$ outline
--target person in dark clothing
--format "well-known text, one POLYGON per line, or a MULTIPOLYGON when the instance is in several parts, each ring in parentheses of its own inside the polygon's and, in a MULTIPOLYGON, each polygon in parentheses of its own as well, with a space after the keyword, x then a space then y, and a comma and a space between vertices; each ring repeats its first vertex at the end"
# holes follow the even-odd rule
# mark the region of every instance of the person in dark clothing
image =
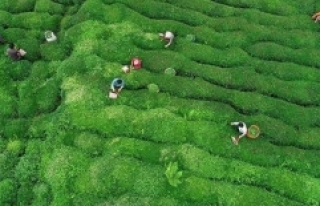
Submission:
POLYGON ((12 42, 11 44, 10 42, 9 47, 7 50, 7 54, 12 60, 17 61, 21 59, 26 53, 24 50, 15 48, 14 44, 12 42))

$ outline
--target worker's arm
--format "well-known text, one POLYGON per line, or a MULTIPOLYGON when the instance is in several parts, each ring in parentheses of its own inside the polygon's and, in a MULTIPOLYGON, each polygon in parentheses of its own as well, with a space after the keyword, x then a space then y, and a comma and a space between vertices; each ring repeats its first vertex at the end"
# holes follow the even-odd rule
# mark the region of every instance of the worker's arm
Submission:
POLYGON ((165 45, 166 48, 170 46, 172 44, 173 38, 170 38, 168 44, 165 45))

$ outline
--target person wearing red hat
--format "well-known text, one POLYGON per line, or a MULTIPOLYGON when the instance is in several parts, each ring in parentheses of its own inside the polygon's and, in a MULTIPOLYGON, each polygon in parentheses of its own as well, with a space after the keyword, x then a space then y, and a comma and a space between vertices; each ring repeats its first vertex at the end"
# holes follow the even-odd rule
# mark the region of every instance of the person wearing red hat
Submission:
POLYGON ((140 69, 142 66, 142 60, 138 58, 133 58, 131 61, 131 67, 133 67, 135 69, 140 69))

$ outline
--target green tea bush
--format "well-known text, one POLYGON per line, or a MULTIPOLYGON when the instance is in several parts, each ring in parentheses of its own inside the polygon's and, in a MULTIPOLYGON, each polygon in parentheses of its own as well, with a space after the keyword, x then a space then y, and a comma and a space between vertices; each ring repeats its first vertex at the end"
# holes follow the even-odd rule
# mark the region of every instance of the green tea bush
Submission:
POLYGON ((31 61, 35 61, 39 59, 40 59, 40 41, 37 39, 29 37, 31 38, 26 37, 28 38, 22 39, 17 40, 17 44, 19 47, 20 48, 24 49, 27 53, 24 57, 24 59, 31 61))
POLYGON ((35 96, 38 108, 38 112, 52 112, 56 107, 60 105, 60 83, 58 80, 54 79, 49 79, 41 85, 36 89, 36 96, 35 96))
POLYGON ((236 47, 241 47, 248 44, 247 37, 245 36, 249 35, 239 31, 221 32, 217 32, 214 30, 205 26, 199 26, 194 28, 194 34, 196 39, 195 42, 198 42, 205 45, 209 45, 216 48, 221 48, 221 49, 225 48, 236 47))
POLYGON ((98 136, 98 135, 86 132, 82 133, 81 133, 75 137, 74 144, 77 147, 88 153, 88 154, 95 155, 95 156, 101 154, 103 149, 101 146, 104 142, 104 140, 98 136))
POLYGON ((241 13, 240 9, 217 3, 218 2, 203 2, 191 3, 190 1, 186 0, 161 0, 161 2, 165 2, 171 4, 171 5, 175 5, 181 8, 185 8, 194 11, 200 12, 207 15, 211 17, 222 17, 231 16, 235 14, 241 13))
POLYGON ((73 148, 68 147, 64 146, 56 150, 52 154, 49 159, 44 166, 43 172, 45 180, 50 186, 52 190, 53 196, 53 200, 51 204, 56 205, 63 205, 68 203, 71 204, 72 200, 68 194, 76 190, 73 186, 74 182, 76 178, 87 170, 89 164, 87 156, 73 148))
POLYGON ((223 50, 214 49, 208 46, 202 45, 191 44, 187 45, 188 44, 183 44, 178 46, 177 50, 189 58, 200 63, 205 64, 210 64, 217 65, 223 67, 232 67, 242 65, 249 61, 249 57, 246 52, 245 52, 241 49, 235 48, 223 50))
MULTIPOLYGON (((9 29, 5 29, 2 35, 3 35, 4 39, 6 39, 9 43, 13 42, 11 43, 17 44, 17 41, 23 39, 25 39, 27 34, 27 31, 25 29, 17 28, 7 28, 9 29)), ((21 45, 16 45, 19 47, 21 47, 21 45)))
POLYGON ((89 129, 94 130, 110 135, 127 135, 131 134, 132 130, 131 126, 132 118, 138 116, 138 111, 127 106, 122 105, 120 106, 110 106, 106 108, 97 110, 96 108, 90 111, 90 107, 83 111, 82 107, 76 107, 70 108, 70 115, 73 126, 74 125, 81 128, 83 127, 89 129))
POLYGON ((109 88, 109 85, 102 85, 103 77, 96 75, 92 76, 76 76, 72 78, 67 78, 63 81, 61 86, 62 92, 62 99, 65 104, 74 106, 79 105, 85 106, 86 109, 95 108, 97 109, 102 107, 105 105, 106 97, 106 93, 104 90, 109 88))
POLYGON ((30 205, 34 197, 34 195, 32 189, 38 177, 38 168, 39 160, 36 159, 40 157, 32 157, 27 154, 25 155, 27 156, 22 157, 17 166, 15 172, 15 176, 18 181, 20 186, 18 190, 17 200, 21 203, 25 205, 30 205), (33 161, 36 160, 37 162, 33 161))
POLYGON ((29 12, 33 10, 36 0, 18 0, 16 1, 8 1, 7 9, 6 10, 12 13, 16 13, 29 12))
MULTIPOLYGON (((43 61, 37 61, 33 63, 32 66, 29 77, 37 81, 42 81, 46 79, 48 79, 53 76, 54 71, 51 68, 50 63, 43 61)), ((53 63, 52 61, 51 63, 53 63)))
POLYGON ((16 198, 15 200, 17 186, 13 179, 5 179, 0 182, 0 204, 4 206, 8 206, 16 204, 16 198))
POLYGON ((107 154, 120 155, 126 155, 131 157, 131 156, 144 161, 158 163, 160 158, 160 152, 161 146, 155 143, 147 141, 135 139, 136 138, 128 138, 123 137, 119 138, 114 138, 108 141, 106 144, 104 152, 107 154))
POLYGON ((248 1, 243 0, 235 2, 236 1, 229 0, 225 1, 219 0, 217 2, 235 7, 246 8, 255 8, 263 11, 278 15, 287 16, 295 14, 299 13, 298 12, 298 10, 292 6, 288 4, 283 1, 273 0, 265 0, 258 3, 252 0, 248 1))
POLYGON ((314 81, 318 82, 316 81, 319 79, 320 75, 317 70, 317 69, 310 67, 296 64, 288 62, 282 62, 270 61, 266 62, 266 61, 259 60, 257 61, 252 61, 252 65, 258 73, 260 73, 264 75, 270 75, 274 76, 283 80, 296 81, 294 80, 314 81))
POLYGON ((18 107, 18 112, 21 117, 30 117, 37 113, 37 106, 35 96, 34 97, 36 87, 36 83, 32 81, 28 80, 20 83, 18 89, 19 96, 18 107))
MULTIPOLYGON (((7 12, 7 10, 0 10, 0 25, 11 25, 11 20, 12 16, 11 13, 7 12)), ((1 5, 0 7, 1 9, 1 5)))
POLYGON ((206 16, 196 12, 190 11, 176 7, 175 6, 173 11, 173 5, 148 0, 140 1, 134 0, 129 2, 125 1, 117 1, 126 5, 130 8, 139 12, 144 15, 150 17, 148 18, 163 19, 169 19, 179 21, 192 26, 204 24, 206 21, 210 21, 212 20, 206 17, 206 16))
POLYGON ((51 15, 47 13, 24 12, 13 16, 11 23, 12 23, 12 27, 24 28, 29 29, 53 30, 57 30, 61 19, 61 15, 51 15))
POLYGON ((158 197, 166 193, 166 185, 168 184, 164 174, 165 169, 164 168, 159 166, 145 165, 141 165, 139 169, 139 172, 136 172, 136 174, 133 188, 133 192, 141 196, 158 197))
POLYGON ((56 3, 50 0, 38 0, 35 5, 34 10, 36 12, 41 12, 45 13, 48 12, 50 14, 61 14, 61 15, 65 12, 66 8, 62 5, 58 3, 56 3))
POLYGON ((16 62, 11 62, 10 64, 6 65, 7 67, 8 74, 9 74, 12 80, 17 81, 21 81, 27 78, 30 72, 30 69, 32 65, 29 61, 23 60, 16 62))
POLYGON ((17 138, 21 139, 26 137, 26 131, 27 131, 30 124, 30 123, 28 119, 24 119, 20 118, 15 120, 7 121, 7 122, 4 128, 4 135, 8 138, 17 138))
MULTIPOLYGON (((281 169, 275 169, 270 171, 264 168, 259 167, 250 165, 243 162, 233 161, 230 163, 229 161, 223 160, 218 157, 214 157, 210 156, 210 154, 189 146, 185 146, 186 150, 183 154, 182 160, 184 167, 188 167, 190 169, 191 165, 194 165, 192 171, 196 174, 201 173, 200 176, 222 179, 226 178, 232 181, 237 181, 248 184, 259 185, 264 187, 268 187, 274 191, 278 192, 282 195, 288 196, 292 199, 297 201, 306 202, 308 198, 317 200, 316 193, 311 193, 310 190, 305 192, 309 194, 297 194, 300 189, 293 189, 296 187, 304 187, 307 181, 308 183, 315 181, 315 178, 295 174, 293 172, 281 169), (283 177, 280 185, 278 180, 276 180, 278 176, 283 177), (187 160, 186 157, 191 158, 187 160), (203 161, 202 164, 199 160, 203 161), (190 166, 185 166, 188 164, 190 166)), ((314 182, 309 188, 315 189, 317 186, 314 182)), ((183 151, 183 148, 179 153, 183 151)))
POLYGON ((142 135, 147 137, 154 141, 159 142, 165 142, 180 143, 185 141, 188 135, 187 125, 185 120, 181 118, 173 117, 168 111, 161 109, 153 109, 155 110, 150 110, 137 116, 132 122, 134 129, 137 133, 141 131, 142 135))
POLYGON ((33 188, 34 198, 32 204, 34 206, 44 206, 49 205, 52 200, 51 197, 51 193, 50 188, 47 184, 43 183, 37 183, 33 188))
POLYGON ((62 60, 66 59, 68 51, 64 50, 66 49, 61 46, 62 45, 55 42, 53 43, 48 43, 40 45, 40 49, 41 55, 43 60, 53 61, 62 60))
POLYGON ((86 0, 51 0, 54 2, 68 6, 70 6, 76 4, 80 4, 84 2, 86 0))
POLYGON ((3 117, 8 117, 12 116, 16 114, 17 106, 17 99, 13 94, 9 93, 7 89, 4 88, 6 87, 1 87, 0 90, 0 115, 3 119, 3 117))
POLYGON ((121 157, 115 158, 108 155, 99 158, 95 160, 83 174, 77 178, 75 185, 75 192, 80 194, 84 193, 95 194, 96 198, 116 196, 120 195, 128 191, 132 190, 136 175, 139 174, 140 168, 139 170, 140 163, 134 159, 121 157))
POLYGON ((63 78, 70 77, 76 74, 81 74, 85 73, 88 69, 85 64, 84 61, 84 57, 82 56, 72 56, 67 59, 63 61, 62 62, 56 69, 57 69, 57 74, 58 78, 63 78))
POLYGON ((7 146, 6 151, 14 155, 18 156, 24 153, 24 143, 22 141, 18 140, 9 140, 7 146))
POLYGON ((314 67, 314 66, 318 67, 320 65, 319 64, 316 57, 318 55, 318 51, 316 50, 305 49, 295 50, 285 47, 272 43, 258 43, 250 47, 246 50, 253 56, 259 57, 266 60, 282 61, 281 62, 287 61, 292 62, 293 62, 298 64, 310 66, 314 67))
MULTIPOLYGON (((305 17, 305 15, 295 15, 295 17, 296 21, 292 21, 292 16, 289 16, 275 15, 254 9, 246 9, 241 12, 241 15, 249 21, 253 23, 254 23, 271 27, 277 27, 277 29, 282 32, 281 33, 285 35, 289 33, 288 31, 281 29, 297 29, 308 30, 313 28, 311 24, 310 25, 310 20, 305 17)), ((275 28, 270 28, 271 30, 275 30, 276 32, 275 28)), ((298 32, 307 32, 305 31, 295 31, 298 32)), ((275 37, 281 38, 281 36, 277 36, 275 37)), ((265 31, 268 32, 267 28, 265 31)), ((295 35, 294 33, 291 35, 295 35)), ((288 41, 290 41, 289 38, 288 41)))
POLYGON ((89 19, 100 20, 108 24, 111 24, 122 21, 124 16, 126 16, 125 13, 124 7, 119 4, 108 6, 104 4, 99 0, 91 0, 87 1, 84 1, 86 2, 82 5, 77 14, 77 18, 81 19, 85 16, 87 20, 89 19))

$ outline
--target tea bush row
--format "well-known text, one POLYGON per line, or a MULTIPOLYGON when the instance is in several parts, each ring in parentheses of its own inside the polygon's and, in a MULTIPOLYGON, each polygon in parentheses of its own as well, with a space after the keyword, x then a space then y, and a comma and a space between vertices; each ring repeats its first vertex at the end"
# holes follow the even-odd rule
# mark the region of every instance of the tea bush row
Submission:
POLYGON ((158 166, 154 166, 131 158, 121 157, 115 157, 108 155, 100 158, 91 163, 87 170, 76 179, 75 188, 77 193, 82 194, 90 193, 94 194, 98 197, 113 196, 115 197, 129 191, 133 192, 139 196, 143 196, 158 197, 165 194, 166 180, 163 174, 164 168, 158 166))
POLYGON ((264 205, 288 205, 286 204, 295 205, 303 205, 295 201, 285 198, 273 193, 254 187, 243 185, 236 185, 224 182, 225 181, 218 181, 212 180, 212 181, 199 177, 191 175, 191 176, 186 178, 183 184, 180 189, 180 197, 189 201, 199 201, 201 205, 226 205, 249 204, 255 204, 257 201, 264 205))
POLYGON ((300 65, 290 62, 265 61, 261 60, 255 60, 250 63, 253 68, 259 73, 266 76, 273 76, 280 79, 287 81, 302 81, 319 82, 320 75, 317 69, 315 68, 302 65, 300 65))
POLYGON ((76 126, 81 128, 83 127, 101 132, 110 136, 117 135, 134 136, 138 138, 146 139, 157 142, 168 142, 175 143, 184 142, 187 136, 186 123, 180 118, 171 117, 173 115, 164 110, 153 110, 143 113, 139 113, 138 111, 126 106, 109 106, 108 108, 89 112, 81 111, 72 109, 71 113, 72 123, 76 126), (127 113, 124 117, 123 112, 127 113))
POLYGON ((52 14, 58 14, 63 15, 65 13, 66 9, 66 7, 61 4, 53 2, 52 0, 37 0, 35 4, 34 11, 38 13, 40 12, 52 14))
POLYGON ((225 1, 219 0, 217 2, 231 6, 235 7, 244 8, 254 8, 270 13, 277 15, 286 16, 295 15, 299 13, 298 9, 283 1, 271 0, 265 0, 258 3, 253 0, 247 1, 244 0, 236 2, 236 1, 229 0, 225 1))
POLYGON ((59 81, 54 79, 50 79, 44 82, 37 82, 33 80, 28 80, 20 83, 18 91, 19 91, 19 97, 20 99, 18 103, 18 107, 19 107, 18 111, 21 116, 30 117, 36 114, 47 112, 51 112, 60 104, 59 100, 60 96, 59 81))
POLYGON ((188 122, 189 133, 188 142, 201 148, 215 155, 230 158, 240 159, 249 163, 265 167, 284 167, 300 173, 306 173, 317 178, 319 175, 317 161, 310 157, 317 157, 318 152, 311 150, 306 150, 312 148, 319 148, 316 142, 316 135, 313 133, 308 134, 295 132, 295 129, 280 122, 280 121, 263 116, 259 117, 244 117, 248 125, 257 124, 260 128, 262 132, 258 140, 243 138, 241 147, 243 148, 241 151, 235 150, 230 137, 238 134, 235 128, 231 128, 228 122, 224 124, 204 121, 188 122), (305 151, 294 147, 286 147, 286 145, 295 145, 299 147, 303 147, 307 148, 305 151), (277 125, 274 129, 270 129, 272 125, 277 125), (279 146, 269 143, 271 142, 279 144, 279 146), (292 153, 298 154, 292 158, 292 153), (306 136, 309 136, 308 141, 305 140, 306 136), (287 134, 282 134, 284 130, 287 134), (276 133, 278 129, 280 132, 276 133))
POLYGON ((0 6, 0 10, 8 11, 9 12, 14 13, 31 12, 35 6, 36 0, 16 0, 18 1, 3 0, 0 6))
MULTIPOLYGON (((73 193, 77 189, 73 187, 73 186, 77 177, 86 171, 89 165, 89 158, 84 154, 73 148, 66 146, 62 146, 53 151, 50 156, 43 160, 43 166, 40 171, 42 172, 44 180, 48 183, 52 191, 53 198, 51 204, 55 205, 59 205, 72 204, 72 199, 69 194, 73 193)), ((45 156, 45 153, 41 154, 45 156)))
POLYGON ((176 5, 176 6, 181 8, 199 12, 207 15, 211 17, 223 17, 232 16, 236 14, 238 14, 242 12, 240 9, 222 4, 212 1, 203 1, 199 0, 192 3, 190 1, 184 0, 161 0, 161 2, 163 2, 167 3, 171 5, 176 5))
POLYGON ((260 112, 271 117, 278 118, 286 123, 301 127, 314 125, 318 123, 318 118, 316 117, 317 111, 310 108, 306 108, 281 100, 277 100, 273 98, 250 92, 245 92, 233 91, 219 87, 220 86, 213 85, 199 78, 193 80, 191 84, 189 78, 173 77, 163 74, 163 78, 159 81, 158 75, 149 74, 144 71, 131 74, 127 76, 128 84, 128 88, 138 88, 145 87, 151 82, 160 86, 160 90, 171 94, 180 97, 215 100, 232 105, 239 111, 248 114, 253 114, 260 112), (287 108, 282 110, 274 111, 273 107, 276 103, 278 108, 287 108), (301 119, 297 120, 296 115, 300 115, 301 119), (250 101, 247 101, 249 97, 250 101))
POLYGON ((19 188, 17 192, 17 201, 22 204, 26 205, 30 205, 34 198, 34 195, 33 188, 39 178, 40 156, 40 150, 39 146, 40 146, 39 142, 35 141, 29 141, 24 156, 20 158, 19 162, 16 167, 15 170, 15 177, 19 184, 19 188))
POLYGON ((251 46, 247 49, 246 49, 249 53, 250 55, 261 58, 265 60, 271 60, 283 62, 286 61, 308 66, 315 67, 319 67, 319 64, 316 58, 319 52, 317 50, 313 49, 303 49, 295 50, 288 48, 272 43, 258 43, 252 46, 251 46))
POLYGON ((256 185, 260 187, 265 187, 281 195, 297 201, 306 203, 311 199, 319 201, 319 196, 317 187, 319 187, 316 178, 301 175, 282 169, 267 169, 251 165, 236 161, 225 160, 219 157, 213 157, 209 154, 193 147, 192 146, 184 145, 178 153, 181 155, 183 167, 187 168, 195 173, 207 178, 226 179, 236 182, 252 185, 256 185), (281 184, 278 180, 277 177, 282 177, 281 184), (305 188, 305 191, 301 192, 300 188, 305 188))

